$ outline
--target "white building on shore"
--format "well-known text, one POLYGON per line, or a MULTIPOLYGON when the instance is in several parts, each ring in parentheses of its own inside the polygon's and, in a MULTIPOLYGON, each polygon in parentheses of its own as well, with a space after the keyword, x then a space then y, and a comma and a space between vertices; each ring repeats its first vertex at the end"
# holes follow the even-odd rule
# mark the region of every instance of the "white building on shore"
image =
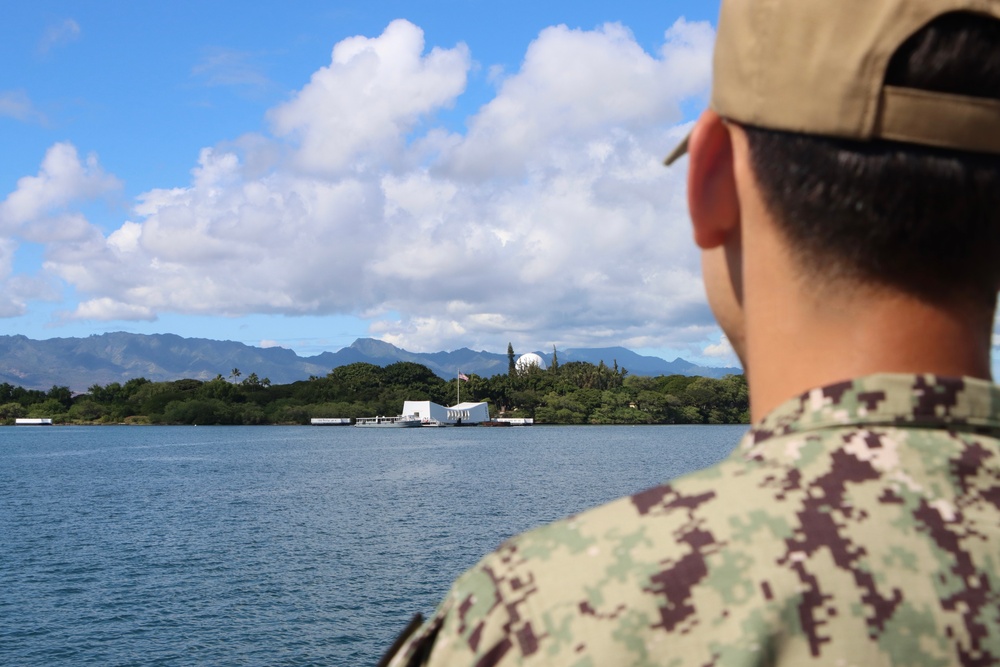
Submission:
POLYGON ((403 415, 417 415, 424 424, 459 425, 477 424, 490 421, 487 402, 471 403, 462 403, 449 407, 442 406, 429 401, 404 401, 403 415))

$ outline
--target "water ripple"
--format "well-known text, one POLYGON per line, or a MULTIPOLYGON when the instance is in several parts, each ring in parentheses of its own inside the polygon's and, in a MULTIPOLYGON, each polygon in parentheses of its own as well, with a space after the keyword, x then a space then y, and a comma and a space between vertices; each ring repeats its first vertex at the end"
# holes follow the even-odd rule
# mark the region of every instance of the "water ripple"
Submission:
POLYGON ((422 429, 415 433, 328 428, 57 427, 40 429, 4 428, 0 437, 0 665, 371 665, 415 611, 430 612, 454 577, 511 534, 716 461, 732 448, 742 429, 729 427, 469 429, 422 429))

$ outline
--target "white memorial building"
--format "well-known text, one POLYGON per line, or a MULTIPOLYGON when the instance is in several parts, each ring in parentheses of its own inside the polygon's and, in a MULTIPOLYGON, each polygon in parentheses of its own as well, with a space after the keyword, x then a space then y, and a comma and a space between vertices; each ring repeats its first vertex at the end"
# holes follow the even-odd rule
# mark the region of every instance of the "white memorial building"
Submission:
POLYGON ((442 406, 429 401, 405 401, 402 415, 416 415, 424 424, 433 425, 458 425, 477 424, 490 421, 488 405, 486 402, 472 403, 462 403, 449 407, 442 406))

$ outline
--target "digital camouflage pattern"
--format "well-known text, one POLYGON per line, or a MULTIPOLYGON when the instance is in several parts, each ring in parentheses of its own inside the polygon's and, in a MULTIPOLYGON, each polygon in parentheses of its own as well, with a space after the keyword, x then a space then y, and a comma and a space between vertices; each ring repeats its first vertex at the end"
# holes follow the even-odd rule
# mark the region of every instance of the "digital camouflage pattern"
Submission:
POLYGON ((435 665, 648 665, 681 666, 786 664, 943 666, 1000 664, 1000 388, 979 380, 903 375, 878 375, 814 390, 781 406, 750 431, 730 458, 713 467, 513 538, 458 579, 433 618, 405 643, 390 665, 426 664, 435 665))

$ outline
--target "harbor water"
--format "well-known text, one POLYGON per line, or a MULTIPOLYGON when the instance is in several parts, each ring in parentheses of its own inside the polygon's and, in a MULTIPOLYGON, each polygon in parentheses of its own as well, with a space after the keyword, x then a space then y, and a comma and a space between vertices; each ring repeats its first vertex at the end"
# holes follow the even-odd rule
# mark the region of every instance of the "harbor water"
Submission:
POLYGON ((734 426, 367 429, 340 427, 0 427, 0 665, 372 665, 415 612, 430 613, 454 578, 508 536, 713 463, 726 456, 747 428, 734 426))

